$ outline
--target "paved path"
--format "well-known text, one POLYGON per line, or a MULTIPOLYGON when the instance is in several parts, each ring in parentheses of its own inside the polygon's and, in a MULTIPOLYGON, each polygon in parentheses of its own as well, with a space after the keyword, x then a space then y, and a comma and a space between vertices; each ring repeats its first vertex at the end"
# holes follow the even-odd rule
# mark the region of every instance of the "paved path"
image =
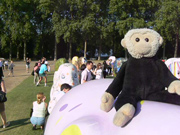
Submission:
MULTIPOLYGON (((26 70, 26 65, 25 67, 26 63, 23 61, 18 61, 13 63, 15 64, 14 71, 14 77, 10 76, 10 78, 8 75, 9 71, 4 71, 4 75, 5 77, 4 79, 7 91, 8 92, 10 91, 17 86, 24 80, 30 76, 36 61, 32 61, 30 64, 30 69, 29 71, 31 72, 27 73, 26 70)), ((55 64, 54 63, 56 62, 52 61, 48 61, 51 67, 51 71, 54 71, 54 66, 55 64)), ((33 84, 33 79, 32 82, 33 84)))

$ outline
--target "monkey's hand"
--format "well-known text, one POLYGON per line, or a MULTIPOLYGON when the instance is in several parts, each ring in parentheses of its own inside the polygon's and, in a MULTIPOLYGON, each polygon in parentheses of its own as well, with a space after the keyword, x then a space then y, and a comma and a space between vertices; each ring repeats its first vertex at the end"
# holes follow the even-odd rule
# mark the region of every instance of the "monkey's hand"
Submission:
POLYGON ((170 93, 175 93, 179 95, 180 95, 180 81, 178 80, 173 81, 169 86, 168 89, 169 94, 170 93))
POLYGON ((100 105, 101 110, 108 112, 112 109, 114 102, 114 97, 109 93, 105 92, 102 97, 101 100, 101 107, 100 105))

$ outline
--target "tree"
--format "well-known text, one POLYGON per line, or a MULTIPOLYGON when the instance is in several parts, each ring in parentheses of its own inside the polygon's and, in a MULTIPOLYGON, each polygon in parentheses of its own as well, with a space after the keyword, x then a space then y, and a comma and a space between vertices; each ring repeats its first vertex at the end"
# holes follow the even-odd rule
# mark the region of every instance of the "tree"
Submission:
POLYGON ((67 0, 66 6, 67 8, 65 9, 67 9, 66 13, 66 17, 61 19, 61 23, 62 22, 60 25, 62 30, 62 26, 63 27, 64 27, 63 31, 62 31, 64 40, 69 43, 69 61, 71 60, 72 56, 72 43, 75 43, 76 39, 76 35, 78 31, 79 25, 79 23, 77 19, 77 6, 75 2, 77 1, 73 0, 67 0))
POLYGON ((112 26, 108 24, 112 23, 111 22, 111 20, 110 20, 108 12, 109 12, 109 0, 100 1, 98 0, 96 1, 97 7, 95 8, 99 10, 96 11, 96 26, 98 31, 97 35, 99 35, 99 39, 96 39, 99 41, 98 46, 99 47, 98 50, 99 50, 98 53, 98 60, 102 59, 101 58, 102 48, 102 44, 107 45, 104 43, 107 43, 109 39, 109 35, 113 28, 109 26, 112 26), (107 42, 102 42, 105 41, 107 42))
POLYGON ((9 58, 11 61, 11 55, 12 57, 11 51, 12 45, 11 40, 11 36, 10 27, 12 23, 11 18, 12 12, 7 12, 8 8, 7 3, 6 5, 6 1, 2 0, 0 4, 0 7, 1 11, 0 9, 1 27, 2 25, 1 34, 1 42, 2 48, 9 48, 7 49, 9 52, 9 58))
MULTIPOLYGON (((157 11, 160 4, 160 1, 152 0, 143 0, 145 1, 139 0, 128 0, 130 1, 122 0, 110 0, 109 9, 109 15, 111 19, 109 19, 113 22, 114 22, 115 27, 113 26, 111 27, 114 27, 112 35, 116 33, 117 30, 119 33, 119 37, 117 38, 123 38, 127 31, 134 28, 142 28, 146 27, 148 28, 152 28, 153 21, 155 18, 154 14, 157 11)), ((114 44, 114 48, 119 48, 118 50, 123 48, 116 47, 114 44)), ((117 44, 118 46, 120 45, 118 44, 117 44)), ((113 37, 115 37, 114 35, 113 37)))
POLYGON ((53 30, 52 30, 55 34, 55 41, 54 60, 57 59, 57 43, 61 42, 60 41, 60 37, 65 35, 64 39, 68 42, 70 41, 70 47, 71 45, 71 41, 72 41, 70 37, 72 37, 71 34, 70 30, 68 26, 69 24, 70 26, 71 21, 69 21, 71 17, 70 12, 70 8, 68 8, 69 4, 68 6, 67 0, 40 0, 40 7, 41 9, 47 11, 45 12, 46 14, 44 15, 51 14, 52 16, 52 18, 53 30))
MULTIPOLYGON (((9 49, 9 59, 11 59, 12 55, 12 45, 16 46, 18 44, 15 42, 19 41, 22 41, 24 44, 24 59, 25 61, 26 53, 26 42, 31 38, 32 32, 32 25, 33 25, 31 21, 32 21, 32 8, 34 7, 30 6, 29 6, 31 2, 33 2, 32 0, 26 1, 27 0, 20 1, 22 0, 15 0, 17 1, 11 0, 5 0, 7 1, 2 1, 1 6, 2 10, 1 11, 1 17, 4 23, 4 28, 2 36, 4 41, 1 43, 5 43, 3 44, 5 47, 8 42, 10 46, 9 49)), ((16 47, 19 48, 19 46, 16 47)))
MULTIPOLYGON (((48 46, 45 41, 46 41, 46 40, 48 36, 51 37, 51 35, 54 35, 52 22, 52 9, 50 10, 49 8, 51 7, 49 7, 51 3, 51 1, 43 0, 35 0, 36 8, 35 12, 34 13, 34 17, 35 15, 34 19, 36 26, 37 34, 38 38, 38 42, 39 44, 36 49, 41 51, 41 57, 43 57, 45 53, 45 48, 49 47, 48 46)), ((50 38, 49 40, 51 40, 50 38)))
POLYGON ((120 35, 125 35, 125 34, 129 29, 136 28, 150 27, 152 22, 154 18, 154 14, 158 8, 159 4, 159 1, 153 0, 143 0, 145 1, 139 0, 129 0, 128 2, 125 0, 111 0, 110 3, 110 9, 109 13, 114 15, 116 18, 117 23, 116 25, 116 29, 118 29, 120 35))
POLYGON ((180 23, 180 4, 179 0, 163 0, 163 1, 160 8, 156 13, 156 18, 154 26, 159 32, 160 30, 161 35, 163 35, 165 42, 170 41, 175 42, 174 58, 175 57, 177 57, 178 48, 179 42, 178 44, 179 39, 180 23))

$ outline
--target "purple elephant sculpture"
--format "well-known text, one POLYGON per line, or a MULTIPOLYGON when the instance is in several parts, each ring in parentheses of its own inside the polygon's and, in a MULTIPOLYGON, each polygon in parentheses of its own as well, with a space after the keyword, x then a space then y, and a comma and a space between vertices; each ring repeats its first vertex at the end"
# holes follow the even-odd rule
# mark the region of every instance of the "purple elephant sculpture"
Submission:
POLYGON ((136 114, 133 118, 126 126, 122 127, 116 127, 113 123, 113 117, 116 112, 114 108, 109 112, 107 113, 100 109, 101 100, 101 96, 102 96, 104 92, 112 81, 112 79, 102 79, 98 80, 94 80, 75 87, 58 101, 52 112, 49 117, 47 122, 44 135, 171 135, 169 134, 176 135, 180 134, 179 126, 180 120, 180 106, 169 104, 157 102, 147 101, 142 101, 138 103, 136 114))

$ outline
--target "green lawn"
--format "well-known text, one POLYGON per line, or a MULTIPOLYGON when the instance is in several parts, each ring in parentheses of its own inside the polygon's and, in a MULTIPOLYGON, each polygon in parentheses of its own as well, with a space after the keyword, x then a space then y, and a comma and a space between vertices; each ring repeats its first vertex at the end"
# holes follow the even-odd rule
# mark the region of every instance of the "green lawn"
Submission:
MULTIPOLYGON (((47 82, 48 87, 44 87, 44 82, 41 83, 40 86, 36 87, 33 83, 33 76, 31 76, 23 81, 20 85, 13 89, 11 92, 7 93, 7 96, 8 100, 5 104, 6 108, 7 121, 10 121, 11 123, 10 127, 9 127, 5 129, 2 128, 2 122, 0 119, 0 135, 42 135, 43 133, 42 129, 41 131, 39 126, 37 130, 32 130, 32 125, 30 121, 30 110, 32 107, 32 102, 36 100, 36 94, 39 92, 44 92, 47 98, 46 100, 47 104, 49 102, 50 90, 53 83, 53 72, 52 72, 48 74, 48 84, 47 82)), ((113 78, 112 76, 108 76, 107 78, 113 78)))
POLYGON ((40 129, 34 130, 32 130, 32 125, 30 122, 30 108, 32 108, 32 102, 36 100, 36 94, 39 92, 44 92, 47 98, 46 101, 48 104, 49 100, 50 90, 53 83, 53 73, 49 73, 48 78, 48 84, 47 82, 48 87, 44 87, 44 82, 41 83, 40 86, 36 87, 33 83, 33 76, 30 77, 25 80, 18 86, 8 93, 7 94, 8 101, 5 103, 6 109, 7 121, 11 121, 11 126, 5 129, 2 128, 2 122, 0 119, 0 135, 39 135, 43 134, 43 131, 38 127, 40 129))

